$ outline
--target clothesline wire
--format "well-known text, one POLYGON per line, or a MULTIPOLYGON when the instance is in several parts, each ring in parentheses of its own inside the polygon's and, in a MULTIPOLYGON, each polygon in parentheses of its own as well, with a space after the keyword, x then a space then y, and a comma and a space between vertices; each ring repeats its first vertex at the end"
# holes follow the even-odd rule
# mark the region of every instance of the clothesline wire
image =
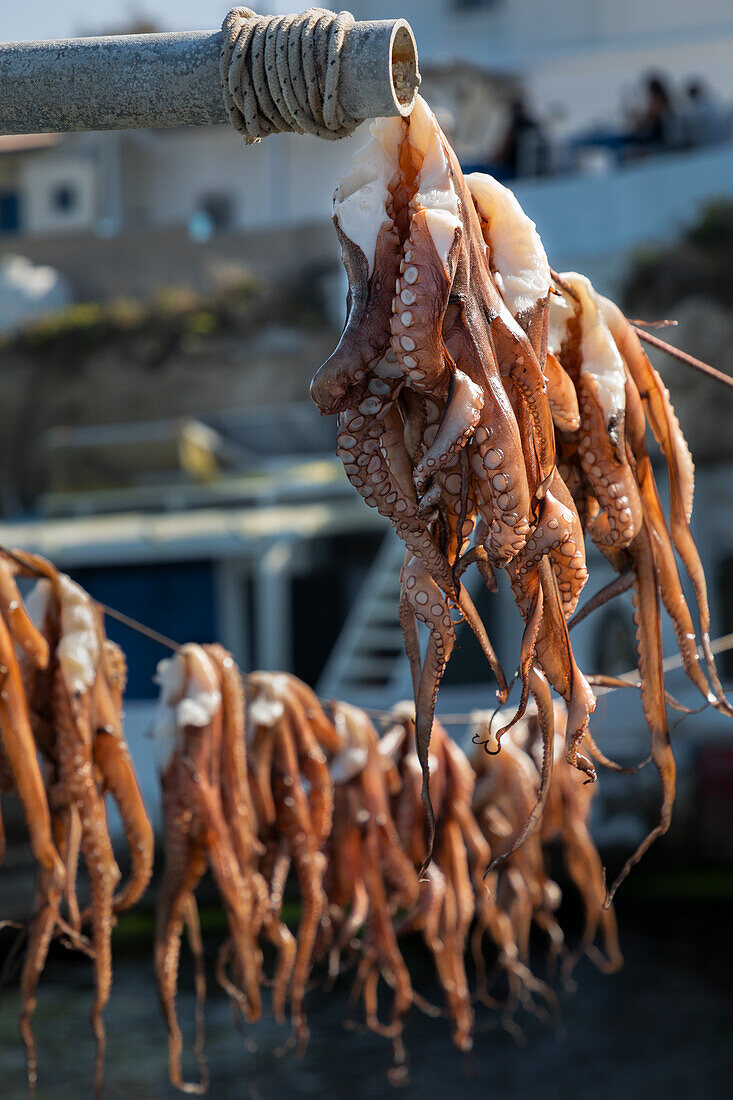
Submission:
MULTIPOLYGON (((461 725, 468 724, 471 720, 474 712, 442 715, 435 715, 442 725, 461 725)), ((733 649, 733 632, 719 637, 711 643, 711 649, 714 655, 733 649)), ((667 672, 683 666, 683 661, 681 655, 677 654, 665 658, 663 662, 663 670, 667 672)), ((631 687, 636 687, 641 675, 640 669, 636 668, 620 675, 615 678, 628 682, 631 687)), ((365 707, 364 710, 372 717, 387 720, 392 716, 390 711, 365 707)), ((618 687, 599 687, 594 689, 597 695, 605 695, 621 689, 618 687)), ((700 653, 701 659, 704 654, 700 653)))
MULTIPOLYGON (((121 612, 97 600, 93 600, 103 613, 163 646, 173 651, 177 651, 181 648, 180 644, 158 631, 121 612)), ((48 575, 4 545, 0 545, 0 552, 40 579, 49 580, 48 575)))
MULTIPOLYGON (((97 605, 105 614, 138 633, 175 652, 182 648, 180 643, 174 641, 155 629, 95 599, 97 605)), ((49 579, 45 573, 4 545, 0 544, 0 552, 40 579, 49 579)), ((435 716, 444 725, 460 725, 469 723, 474 712, 440 715, 435 716)), ((733 649, 733 632, 719 637, 711 642, 711 650, 714 655, 733 649)), ((667 672, 683 666, 683 659, 678 653, 663 659, 663 670, 667 672)), ((615 678, 628 682, 631 687, 637 687, 641 674, 637 667, 615 678)), ((392 711, 363 707, 362 709, 371 717, 385 721, 391 719, 392 711)), ((596 695, 604 695, 620 689, 620 687, 608 687, 600 686, 595 689, 596 695)))

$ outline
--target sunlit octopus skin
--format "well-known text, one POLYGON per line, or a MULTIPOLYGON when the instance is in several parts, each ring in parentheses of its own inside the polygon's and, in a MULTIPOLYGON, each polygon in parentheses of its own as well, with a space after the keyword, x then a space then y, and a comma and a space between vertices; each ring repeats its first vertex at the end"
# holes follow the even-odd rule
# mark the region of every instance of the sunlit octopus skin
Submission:
POLYGON ((154 855, 154 832, 145 808, 136 774, 124 735, 122 723, 122 710, 127 671, 124 654, 120 646, 103 638, 100 672, 93 687, 92 717, 94 729, 93 755, 98 784, 103 793, 110 793, 118 806, 130 855, 131 867, 129 876, 114 898, 114 910, 118 912, 131 908, 143 895, 151 878, 154 855))
POLYGON ((20 1027, 26 1050, 29 1082, 32 1088, 37 1076, 35 1042, 32 1027, 38 981, 44 965, 51 937, 58 930, 65 933, 75 945, 87 949, 78 933, 80 918, 75 893, 76 863, 81 854, 91 883, 89 954, 93 958, 95 991, 91 1020, 96 1043, 95 1096, 102 1090, 105 1042, 103 1014, 110 993, 112 973, 111 944, 114 890, 120 876, 109 838, 102 791, 98 788, 94 754, 100 693, 97 682, 106 675, 101 666, 103 636, 96 609, 86 593, 42 559, 33 558, 34 572, 44 574, 50 583, 43 629, 53 655, 46 672, 27 665, 24 671, 36 740, 49 764, 48 802, 52 813, 56 838, 66 864, 66 895, 71 926, 60 918, 61 891, 42 878, 40 885, 41 907, 32 925, 21 978, 22 1004, 20 1027), (40 711, 35 710, 39 690, 45 698, 40 711))
POLYGON ((627 416, 627 437, 635 465, 642 500, 653 535, 653 545, 660 586, 660 593, 666 609, 674 625, 678 646, 686 674, 706 700, 730 712, 725 703, 712 695, 709 683, 699 663, 695 627, 685 598, 676 563, 673 545, 656 484, 651 461, 646 445, 646 423, 641 398, 633 380, 627 373, 626 388, 627 416))
POLYGON ((545 359, 544 370, 546 378, 547 396, 553 421, 559 430, 565 432, 576 432, 580 425, 580 414, 576 392, 571 379, 554 354, 548 350, 545 359))
MULTIPOLYGON (((433 720, 439 685, 455 644, 456 635, 449 608, 438 587, 422 564, 414 557, 405 561, 401 574, 400 621, 412 675, 415 701, 415 733, 417 754, 421 764, 423 777, 421 798, 425 811, 428 829, 428 861, 432 852, 435 829, 435 817, 430 795, 429 756, 433 720), (417 622, 427 625, 429 633, 425 654, 421 658, 417 622)), ((469 608, 476 624, 475 632, 499 683, 499 694, 506 698, 507 686, 499 663, 467 593, 462 589, 461 608, 469 608)))
MULTIPOLYGON (((718 706, 727 707, 710 645, 710 616, 705 577, 698 551, 689 527, 694 495, 694 465, 667 391, 658 373, 649 360, 632 326, 615 304, 608 299, 599 296, 602 311, 627 368, 629 379, 636 386, 654 436, 664 456, 668 474, 670 494, 670 516, 669 529, 673 542, 693 585, 700 621, 700 634, 708 673, 718 706)), ((687 669, 689 661, 684 653, 687 669)), ((637 442, 636 452, 641 451, 637 442)))
POLYGON ((593 288, 587 279, 574 273, 565 273, 562 277, 577 298, 553 296, 549 311, 560 315, 553 327, 562 343, 552 348, 575 385, 581 421, 578 431, 578 453, 582 469, 602 510, 593 527, 592 536, 597 543, 620 549, 630 544, 640 529, 643 511, 636 482, 626 454, 625 435, 625 373, 623 364, 593 288))
POLYGON ((158 991, 169 1036, 169 1073, 172 1083, 188 1092, 202 1092, 202 1084, 184 1082, 181 1070, 182 1038, 176 1016, 175 1003, 181 933, 191 911, 191 898, 206 867, 210 866, 225 908, 236 959, 235 973, 241 995, 238 1005, 248 1019, 257 1019, 261 1010, 260 980, 261 962, 253 916, 255 905, 252 885, 241 868, 223 806, 220 780, 222 745, 230 735, 223 733, 229 722, 241 720, 226 709, 232 698, 224 693, 217 664, 201 646, 186 645, 173 658, 159 666, 159 679, 162 689, 161 706, 155 728, 156 742, 160 753, 166 840, 166 860, 156 913, 155 968, 158 991))
POLYGON ((62 884, 64 877, 64 869, 52 837, 50 814, 42 775, 39 766, 16 650, 17 645, 34 668, 46 668, 49 660, 49 648, 46 640, 28 617, 13 578, 20 570, 18 564, 2 557, 0 563, 0 662, 2 680, 0 691, 0 740, 12 779, 13 789, 20 799, 28 826, 32 853, 40 866, 55 882, 62 884))
MULTIPOLYGON (((296 954, 292 974, 287 983, 295 1037, 301 1049, 307 1041, 308 1033, 303 1004, 317 937, 321 924, 328 921, 328 907, 323 885, 325 861, 321 848, 330 831, 333 808, 333 787, 324 752, 306 718, 305 711, 288 678, 280 674, 257 672, 246 677, 250 779, 258 819, 260 839, 268 849, 270 865, 275 867, 277 855, 285 862, 285 875, 291 858, 297 875, 303 907, 296 940, 296 954), (304 785, 306 776, 310 787, 307 794, 304 785)), ((277 914, 282 904, 282 892, 278 889, 278 896, 270 900, 277 914)), ((279 996, 285 995, 281 986, 279 996)))
POLYGON ((465 180, 475 203, 487 249, 487 258, 494 281, 511 315, 527 334, 538 363, 544 367, 548 335, 548 310, 551 287, 551 276, 549 264, 534 222, 524 212, 513 193, 489 175, 476 172, 466 176, 465 180))
POLYGON ((444 593, 453 599, 457 596, 454 578, 449 563, 440 549, 426 519, 420 515, 417 498, 412 484, 411 467, 402 434, 402 422, 399 414, 392 402, 375 397, 368 399, 375 404, 371 419, 367 419, 362 407, 340 414, 337 437, 338 451, 350 481, 367 503, 391 520, 404 543, 424 564, 444 593))
POLYGON ((400 237, 394 222, 399 213, 399 202, 392 193, 396 185, 398 149, 406 128, 402 119, 380 119, 372 122, 368 142, 353 158, 350 171, 341 181, 335 193, 333 219, 342 249, 342 259, 348 280, 347 320, 339 345, 314 378, 311 388, 311 396, 323 414, 338 413, 366 396, 369 375, 383 358, 390 342, 391 298, 400 259, 400 237))
MULTIPOLYGON (((487 385, 501 405, 502 393, 492 374, 501 368, 516 373, 516 380, 532 406, 532 416, 540 415, 534 396, 543 386, 541 370, 527 338, 506 309, 483 261, 484 245, 475 211, 459 168, 435 120, 421 99, 411 115, 407 140, 424 158, 417 179, 419 188, 411 203, 413 213, 393 309, 393 348, 403 364, 412 387, 442 396, 450 383, 452 371, 466 373, 478 396, 487 385), (418 297, 409 310, 403 311, 405 294, 418 297), (456 328, 470 330, 469 342, 459 340, 456 328), (459 306, 459 321, 455 324, 455 306, 449 307, 449 300, 459 306), (534 379, 530 383, 526 372, 534 370, 534 379)), ((453 447, 446 428, 441 455, 449 459, 473 427, 482 408, 490 418, 493 400, 466 402, 467 385, 452 388, 467 409, 463 418, 453 411, 453 447)), ((547 432, 538 436, 538 447, 543 448, 547 432)))
POLYGON ((551 280, 549 263, 534 223, 525 214, 512 192, 490 176, 482 173, 471 173, 464 179, 474 201, 486 247, 486 256, 494 284, 499 294, 500 314, 492 327, 500 366, 523 395, 534 427, 544 476, 550 472, 552 464, 551 403, 546 368, 551 280))
POLYGON ((516 559, 514 572, 520 583, 526 578, 545 555, 551 561, 561 596, 565 617, 569 618, 577 606, 578 600, 588 578, 582 525, 573 500, 559 473, 556 468, 537 493, 537 522, 522 551, 516 559))
MULTIPOLYGON (((409 336, 401 332, 402 320, 395 314, 393 321, 393 349, 407 371, 412 388, 440 394, 440 386, 430 385, 441 370, 445 379, 443 389, 447 392, 450 374, 445 365, 453 362, 484 395, 479 424, 474 433, 475 452, 472 458, 479 512, 487 518, 489 533, 487 548, 500 565, 519 551, 528 532, 529 492, 526 483, 520 440, 513 412, 504 391, 496 357, 491 321, 497 318, 502 307, 485 265, 484 245, 472 200, 463 184, 460 170, 444 142, 443 135, 424 103, 412 118, 407 140, 417 125, 418 140, 434 159, 443 158, 440 167, 445 191, 453 195, 459 231, 448 255, 449 271, 436 251, 428 252, 431 236, 425 243, 426 257, 419 267, 408 258, 410 241, 406 243, 402 279, 425 297, 423 326, 418 333, 418 320, 413 321, 409 336), (431 304, 431 284, 437 280, 438 272, 448 282, 440 302, 446 305, 438 317, 431 304), (412 352, 405 351, 404 339, 416 344, 412 352), (429 354, 430 345, 440 350, 429 354), (415 376, 424 371, 424 380, 415 376)), ((443 452, 449 458, 453 452, 444 445, 443 452)), ((463 390, 454 387, 454 393, 462 396, 463 390)), ((403 292, 398 282, 398 297, 403 292)))
POLYGON ((417 874, 402 849, 390 809, 386 762, 379 752, 377 734, 364 712, 342 703, 335 703, 330 707, 336 728, 342 739, 341 749, 329 762, 335 786, 334 827, 326 848, 327 869, 325 882, 332 918, 332 941, 329 970, 332 975, 338 974, 340 954, 356 940, 360 960, 352 1001, 362 993, 367 1028, 392 1039, 395 1071, 404 1064, 405 1056, 401 1038, 403 1019, 414 999, 409 973, 398 946, 393 921, 397 907, 412 909, 419 894, 417 874), (376 984, 383 975, 395 992, 390 1022, 382 1025, 376 1013, 376 984))

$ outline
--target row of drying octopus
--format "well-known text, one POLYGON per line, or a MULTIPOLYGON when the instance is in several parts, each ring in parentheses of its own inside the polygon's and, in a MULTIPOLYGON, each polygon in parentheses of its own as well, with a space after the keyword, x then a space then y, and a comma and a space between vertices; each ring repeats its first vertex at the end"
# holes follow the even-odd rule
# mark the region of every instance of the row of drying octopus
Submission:
MULTIPOLYGON (((188 645, 158 667, 161 698, 155 728, 163 788, 166 860, 158 901, 154 967, 169 1037, 169 1076, 176 1087, 204 1092, 208 1085, 203 1029, 205 970, 195 889, 209 868, 226 911, 229 935, 219 950, 215 972, 241 1022, 253 1022, 262 1014, 263 942, 275 947, 271 1006, 276 1020, 292 1019, 291 1043, 302 1049, 309 1036, 303 1002, 314 969, 331 985, 348 966, 354 969, 351 1004, 362 1004, 362 1026, 392 1041, 391 1079, 397 1084, 408 1076, 402 1026, 411 1008, 450 1018, 455 1045, 464 1052, 473 1046, 475 1000, 500 1010, 505 1028, 518 1035, 517 1006, 550 1018, 558 1009, 555 991, 529 969, 530 931, 537 926, 547 937, 550 957, 567 979, 584 953, 608 973, 621 965, 614 912, 606 906, 602 863, 587 828, 593 791, 564 760, 565 707, 553 706, 553 754, 557 761, 541 829, 514 851, 539 792, 543 734, 535 714, 516 724, 499 757, 488 757, 480 746, 472 762, 436 721, 431 747, 434 798, 439 814, 433 856, 423 882, 418 875, 427 857, 426 817, 421 798, 421 769, 414 747, 414 705, 403 702, 390 712, 381 738, 365 711, 343 702, 321 703, 310 688, 290 674, 257 672, 241 677, 231 656, 219 645, 188 645), (195 962, 198 1082, 186 1081, 182 1068, 183 1039, 175 1008, 181 944, 185 928, 195 962), (584 904, 585 924, 581 942, 570 950, 556 917, 562 893, 547 871, 546 847, 559 841, 569 879, 577 888, 584 904), (445 1005, 434 1006, 415 988, 399 942, 408 933, 421 937, 432 957, 445 1005), (301 902, 297 928, 293 933, 282 917, 290 870, 301 902), (485 953, 489 942, 504 988, 495 989, 488 977, 485 953), (470 942, 477 978, 475 990, 469 987, 465 957, 470 942), (485 879, 485 869, 493 854, 507 859, 485 879), (386 1013, 379 1011, 380 982, 391 1004, 386 1013)), ((483 740, 495 715, 474 715, 474 740, 483 740)))
MULTIPOLYGON (((596 748, 588 726, 597 701, 573 654, 569 632, 587 576, 586 538, 609 560, 618 577, 591 601, 593 607, 633 587, 642 705, 651 733, 651 757, 662 779, 661 822, 630 858, 610 894, 655 838, 669 827, 675 791, 675 765, 669 734, 661 648, 661 602, 671 618, 686 672, 706 701, 730 716, 710 648, 710 615, 702 564, 690 531, 694 484, 694 466, 666 390, 626 316, 579 274, 552 272, 535 226, 509 190, 481 172, 465 176, 428 105, 419 98, 409 119, 377 120, 334 193, 334 219, 348 281, 347 319, 340 343, 312 381, 311 394, 322 413, 338 415, 337 444, 348 478, 366 502, 390 520, 407 549, 401 579, 400 620, 413 674, 417 746, 423 777, 422 795, 431 829, 435 829, 429 782, 429 743, 438 689, 463 620, 474 632, 496 677, 500 702, 508 701, 507 680, 461 577, 474 564, 490 591, 497 588, 496 570, 505 570, 525 625, 517 665, 522 690, 517 708, 486 748, 496 751, 533 696, 540 714, 549 713, 551 688, 568 704, 566 760, 592 782, 597 762, 617 767, 596 748), (664 513, 647 446, 647 426, 662 451, 669 477, 670 515, 664 513), (697 607, 697 631, 684 595, 676 554, 691 581, 697 607)), ((547 783, 518 843, 540 822, 547 783)), ((543 775, 549 779, 552 757, 549 733, 543 775)))
MULTIPOLYGON (((540 790, 537 718, 518 723, 500 758, 476 757, 474 767, 438 725, 430 752, 440 818, 433 861, 423 884, 417 876, 428 852, 414 738, 414 710, 406 704, 394 710, 381 739, 365 713, 342 702, 322 706, 307 685, 286 674, 251 673, 243 680, 230 655, 219 645, 187 645, 159 667, 161 699, 153 731, 163 791, 165 864, 159 889, 155 938, 155 973, 169 1040, 169 1078, 186 1091, 203 1091, 207 1081, 201 1030, 196 1046, 201 1080, 187 1083, 181 1070, 182 1040, 175 1009, 180 943, 185 926, 196 963, 198 1026, 202 1028, 205 972, 195 890, 208 868, 219 890, 230 933, 217 958, 216 975, 242 1019, 254 1022, 262 1012, 263 938, 276 952, 272 1007, 276 1019, 291 1015, 294 1041, 302 1046, 308 1038, 303 998, 315 963, 333 981, 348 963, 356 966, 354 997, 363 1001, 365 1025, 393 1040, 395 1076, 405 1075, 402 1021, 412 1006, 436 1012, 414 989, 397 941, 409 931, 421 935, 433 956, 458 1047, 469 1048, 474 1015, 463 958, 470 927, 480 997, 492 1005, 484 960, 484 940, 494 942, 507 987, 503 1021, 512 1030, 517 1004, 550 1014, 556 1007, 554 992, 529 969, 529 933, 533 923, 544 930, 567 975, 583 952, 609 970, 621 965, 613 912, 604 908, 603 872, 587 827, 592 792, 562 760, 563 712, 555 711, 557 767, 542 828, 520 850, 512 851, 540 790), (555 915, 560 895, 545 868, 544 846, 558 839, 586 910, 585 936, 573 952, 567 948, 555 915), (282 919, 288 877, 296 879, 301 913, 295 934, 282 919), (380 978, 395 992, 391 1018, 383 1024, 376 1010, 380 978), (491 854, 509 856, 484 884, 482 876, 491 854)), ((9 958, 26 942, 20 977, 22 1033, 31 1092, 37 1082, 37 1053, 32 1024, 39 980, 54 938, 92 958, 94 973, 92 1028, 96 1043, 95 1094, 102 1089, 105 1040, 103 1016, 112 986, 112 931, 117 914, 138 902, 153 873, 154 839, 124 736, 122 710, 127 668, 122 650, 105 636, 103 615, 86 592, 40 556, 15 551, 0 554, 0 640, 4 681, 0 697, 0 793, 19 797, 38 869, 34 914, 11 948, 9 958), (119 809, 128 849, 129 872, 123 884, 111 842, 104 799, 109 793, 119 809), (77 870, 80 856, 88 879, 88 906, 79 905, 77 870), (37 581, 24 601, 18 588, 19 577, 37 581)), ((476 738, 482 739, 490 717, 476 715, 476 738)))
MULTIPOLYGON (((121 648, 106 638, 102 613, 85 591, 41 557, 20 551, 2 552, 0 563, 0 794, 15 794, 22 805, 37 873, 34 914, 27 928, 22 928, 6 960, 6 968, 25 939, 20 981, 22 1007, 19 1030, 26 1050, 29 1091, 34 1089, 37 1077, 36 1047, 32 1024, 39 981, 54 937, 92 958, 95 990, 91 1018, 96 1043, 95 1090, 101 1089, 105 1047, 104 1010, 110 995, 112 971, 111 935, 116 914, 133 906, 144 893, 152 873, 154 838, 123 732, 122 703, 128 668, 121 648), (129 851, 129 874, 123 883, 109 834, 104 796, 110 794, 119 811, 129 851), (82 912, 77 895, 77 872, 80 858, 89 879, 89 906, 82 912), (19 577, 36 581, 25 603, 18 589, 19 577)), ((5 853, 5 833, 0 815, 0 865, 5 853)))

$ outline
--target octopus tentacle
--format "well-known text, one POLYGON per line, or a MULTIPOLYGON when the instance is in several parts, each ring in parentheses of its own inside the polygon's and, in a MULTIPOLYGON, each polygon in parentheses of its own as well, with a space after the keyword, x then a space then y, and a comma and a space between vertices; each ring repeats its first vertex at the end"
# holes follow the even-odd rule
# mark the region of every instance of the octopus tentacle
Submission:
POLYGON ((718 702, 725 710, 728 706, 717 671, 710 643, 710 614, 704 570, 689 525, 692 512, 694 489, 694 465, 664 383, 651 363, 631 325, 618 308, 607 299, 601 299, 601 305, 610 329, 642 398, 654 436, 665 458, 669 480, 671 512, 670 525, 672 539, 693 585, 700 622, 700 636, 709 678, 718 702))
POLYGON ((326 760, 325 754, 315 737, 298 700, 291 697, 288 701, 287 708, 290 727, 298 752, 298 759, 304 775, 310 784, 309 801, 313 830, 319 846, 325 841, 331 831, 333 811, 333 784, 326 760))
POLYGON ((95 736, 93 750, 95 767, 102 773, 105 790, 111 793, 119 809, 131 858, 131 871, 121 890, 114 897, 114 908, 117 913, 135 905, 145 891, 151 878, 154 852, 154 834, 144 804, 130 754, 125 742, 119 740, 115 734, 100 730, 95 736))
POLYGON ((0 556, 0 613, 15 642, 36 668, 42 669, 47 667, 50 655, 48 640, 32 621, 19 594, 14 578, 19 569, 17 564, 0 556))
POLYGON ((38 763, 35 744, 14 644, 4 618, 0 616, 0 731, 3 747, 20 801, 24 809, 33 854, 40 867, 49 872, 55 881, 63 882, 64 869, 52 839, 50 814, 43 781, 38 763))
POLYGON ((61 882, 52 872, 44 868, 41 872, 38 891, 40 907, 32 922, 20 980, 21 1002, 22 1007, 19 1022, 19 1029, 26 1056, 26 1070, 29 1093, 33 1095, 37 1082, 37 1047, 32 1024, 37 1002, 37 987, 44 967, 52 937, 57 925, 63 889, 61 882))
MULTIPOLYGON (((627 377, 627 402, 634 419, 634 433, 630 435, 629 442, 635 459, 641 494, 650 528, 654 535, 654 549, 659 578, 660 593, 665 606, 672 620, 685 672, 707 701, 711 696, 709 684, 699 664, 694 626, 683 592, 674 556, 674 551, 662 508, 650 460, 645 443, 645 420, 638 391, 632 380, 627 377)), ((721 705, 717 698, 715 705, 721 705)))
POLYGON ((565 432, 576 432, 580 426, 581 421, 577 395, 571 379, 555 355, 548 351, 545 362, 544 369, 547 387, 547 397, 553 421, 559 430, 565 432))
POLYGON ((158 994, 168 1034, 168 1065, 169 1079, 174 1086, 188 1093, 203 1093, 206 1086, 204 1080, 197 1083, 187 1082, 183 1079, 181 1064, 183 1041, 176 1013, 176 998, 181 936, 188 911, 189 901, 206 868, 206 856, 203 847, 193 841, 189 833, 191 813, 180 796, 186 788, 182 762, 176 761, 173 769, 164 778, 163 787, 164 809, 166 821, 166 859, 157 905, 154 962, 158 994))
POLYGON ((441 421, 434 439, 414 469, 413 477, 418 494, 424 492, 428 481, 437 471, 445 469, 469 440, 479 422, 484 402, 482 391, 460 370, 456 369, 452 376, 452 389, 441 421))
POLYGON ((428 222, 433 212, 423 208, 414 210, 410 223, 410 232, 400 264, 392 307, 391 327, 393 351, 402 365, 405 375, 417 390, 446 397, 451 374, 451 360, 446 351, 442 335, 443 320, 450 296, 453 269, 455 262, 457 237, 452 235, 446 265, 437 253, 428 222))
POLYGON ((69 803, 76 802, 81 822, 81 852, 90 878, 92 941, 94 948, 95 991, 91 1019, 96 1043, 95 1094, 101 1090, 105 1048, 106 1042, 103 1015, 110 994, 112 973, 111 942, 114 891, 120 876, 107 831, 104 804, 95 784, 93 769, 91 718, 91 699, 89 694, 72 696, 63 671, 59 666, 54 679, 54 711, 58 732, 58 757, 59 783, 69 803))
MULTIPOLYGON (((402 568, 402 598, 416 619, 428 626, 429 634, 426 652, 421 668, 416 692, 415 741, 423 775, 422 796, 428 831, 428 856, 421 872, 422 877, 431 857, 435 832, 435 819, 429 788, 429 747, 438 687, 455 643, 455 631, 448 608, 437 587, 415 558, 402 568)), ((413 665, 413 678, 417 677, 413 665)))
POLYGON ((367 257, 361 246, 348 235, 352 231, 338 193, 335 197, 334 222, 341 246, 343 263, 349 280, 348 315, 343 334, 335 351, 318 371, 311 385, 311 397, 324 415, 334 413, 347 407, 364 392, 366 379, 370 370, 381 360, 390 343, 391 291, 395 285, 401 250, 400 239, 386 206, 390 205, 388 189, 384 188, 384 205, 378 216, 383 223, 376 236, 372 256, 367 257))
POLYGON ((642 704, 647 721, 652 733, 652 758, 660 777, 662 792, 662 804, 659 823, 645 838, 626 862, 609 891, 606 904, 610 904, 617 889, 654 841, 668 831, 675 795, 676 768, 670 740, 665 706, 663 660, 661 638, 661 620, 650 532, 645 522, 632 548, 637 581, 634 596, 642 704))
POLYGON ((552 776, 554 756, 554 710, 549 686, 546 679, 536 667, 530 673, 529 677, 531 690, 536 702, 543 747, 542 766, 540 776, 540 783, 536 801, 529 815, 510 847, 505 851, 495 856, 486 869, 485 876, 493 872, 524 844, 537 828, 541 820, 548 795, 552 776))

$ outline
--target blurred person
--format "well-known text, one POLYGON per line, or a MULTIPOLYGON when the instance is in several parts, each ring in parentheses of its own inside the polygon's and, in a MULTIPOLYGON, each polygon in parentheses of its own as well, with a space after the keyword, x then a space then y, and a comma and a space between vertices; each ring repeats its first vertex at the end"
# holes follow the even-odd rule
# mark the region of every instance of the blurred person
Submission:
POLYGON ((540 124, 531 114, 523 97, 518 95, 511 103, 509 123, 506 131, 492 159, 497 166, 508 179, 524 175, 538 175, 543 173, 547 157, 547 140, 540 124))
POLYGON ((694 78, 686 84, 683 111, 684 132, 686 144, 697 146, 719 143, 727 137, 728 121, 724 107, 701 78, 694 78))
POLYGON ((668 147, 674 143, 674 133, 676 118, 671 94, 666 80, 661 74, 650 74, 645 81, 645 90, 646 102, 634 119, 632 130, 627 139, 628 143, 650 151, 668 147))

